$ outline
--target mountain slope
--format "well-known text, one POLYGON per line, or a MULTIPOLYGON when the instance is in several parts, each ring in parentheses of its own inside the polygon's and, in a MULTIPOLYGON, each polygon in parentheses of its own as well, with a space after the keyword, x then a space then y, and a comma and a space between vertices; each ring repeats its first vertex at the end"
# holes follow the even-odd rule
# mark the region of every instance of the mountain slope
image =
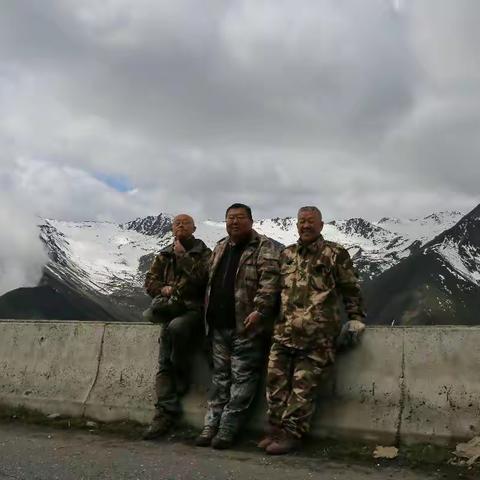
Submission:
POLYGON ((366 284, 364 288, 371 322, 378 324, 398 324, 413 325, 436 324, 480 324, 480 204, 465 216, 453 227, 441 233, 410 256, 366 284))
POLYGON ((0 318, 15 319, 84 320, 114 321, 118 319, 108 308, 104 308, 98 301, 95 295, 91 296, 67 285, 65 282, 59 281, 53 277, 46 270, 39 286, 30 288, 19 288, 6 293, 0 297, 0 318))
POLYGON ((142 257, 160 249, 169 241, 169 235, 160 238, 150 235, 139 233, 136 229, 105 222, 83 222, 77 223, 48 220, 41 227, 41 237, 48 249, 51 260, 45 267, 46 283, 51 285, 53 280, 66 288, 75 290, 92 299, 116 319, 123 321, 140 320, 141 312, 149 304, 143 290, 143 273, 138 269, 142 257))
MULTIPOLYGON (((48 251, 50 260, 46 266, 40 289, 10 291, 7 298, 0 297, 0 316, 24 318, 25 309, 20 299, 30 304, 29 315, 42 315, 48 318, 64 314, 62 318, 101 319, 114 319, 122 321, 138 320, 149 301, 142 288, 145 274, 158 251, 172 241, 170 215, 161 214, 133 220, 121 225, 105 222, 70 222, 47 220, 40 227, 40 236, 48 251), (52 311, 46 309, 44 298, 52 305, 52 311)), ((474 227, 457 221, 462 218, 460 212, 440 212, 423 218, 406 220, 387 218, 372 222, 359 218, 332 221, 325 224, 323 234, 326 239, 340 243, 348 249, 360 274, 367 294, 371 319, 380 323, 403 322, 433 322, 438 314, 435 302, 442 302, 444 310, 455 294, 434 294, 436 283, 427 284, 423 276, 428 273, 439 279, 450 289, 459 276, 463 278, 462 297, 468 311, 475 302, 465 293, 477 281, 479 273, 474 227), (405 309, 409 312, 415 307, 421 310, 431 310, 431 315, 404 314, 405 309), (459 242, 458 238, 462 233, 469 241, 459 242), (442 238, 443 232, 451 232, 450 236, 442 238), (428 294, 419 295, 425 287, 428 294)), ((285 245, 297 241, 296 219, 287 217, 260 220, 253 225, 256 230, 285 245)), ((218 240, 226 235, 224 221, 205 220, 197 222, 196 236, 203 239, 212 249, 218 240)), ((451 313, 446 312, 441 321, 451 323, 451 313)), ((457 314, 462 309, 459 304, 453 311, 457 314)), ((460 318, 470 318, 464 311, 460 318)))

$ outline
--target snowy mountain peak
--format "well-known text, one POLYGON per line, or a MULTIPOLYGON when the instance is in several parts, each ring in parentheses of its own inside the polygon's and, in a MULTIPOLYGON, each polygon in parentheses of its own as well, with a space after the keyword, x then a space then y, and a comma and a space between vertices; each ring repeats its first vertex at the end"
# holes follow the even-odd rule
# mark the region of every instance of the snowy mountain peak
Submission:
POLYGON ((383 217, 377 222, 375 223, 379 224, 383 224, 385 223, 392 224, 396 224, 401 223, 401 220, 399 218, 393 217, 383 217))
POLYGON ((466 217, 478 219, 480 219, 480 204, 476 206, 472 211, 468 213, 466 217))
POLYGON ((370 239, 374 238, 377 234, 383 234, 387 233, 385 229, 369 222, 361 218, 351 218, 351 219, 340 221, 333 221, 328 223, 331 225, 336 226, 339 230, 348 235, 356 235, 361 236, 365 238, 370 239))
POLYGON ((281 218, 279 217, 273 217, 275 218, 261 220, 257 222, 259 228, 265 227, 268 225, 272 226, 276 226, 284 231, 288 231, 296 225, 296 218, 290 217, 281 218))
POLYGON ((451 274, 461 281, 480 286, 480 205, 479 205, 466 215, 455 225, 451 228, 443 232, 426 245, 426 251, 433 251, 439 254, 445 262, 444 266, 448 269, 451 274))
MULTIPOLYGON (((48 277, 96 301, 115 317, 129 319, 138 318, 139 312, 147 300, 143 290, 143 280, 155 254, 172 241, 172 216, 161 212, 158 216, 139 218, 121 225, 107 222, 71 222, 47 220, 40 226, 40 235, 48 250, 51 262, 45 267, 48 277), (119 305, 122 312, 115 311, 119 305)), ((389 273, 395 266, 405 264, 409 259, 429 256, 433 259, 425 270, 430 274, 446 280, 441 284, 453 292, 456 284, 465 291, 473 291, 480 286, 480 206, 464 216, 459 212, 438 212, 425 217, 410 220, 384 217, 379 222, 370 222, 361 218, 353 218, 326 223, 322 232, 325 239, 343 245, 349 252, 365 286, 389 273)), ((254 224, 255 230, 285 245, 294 244, 298 239, 296 218, 285 217, 258 220, 254 224)), ((226 234, 225 221, 203 220, 197 219, 196 237, 203 239, 211 249, 226 234)), ((413 272, 418 271, 413 261, 413 272)))
POLYGON ((416 218, 405 220, 397 218, 393 218, 385 217, 373 224, 394 233, 400 235, 411 242, 418 241, 423 245, 438 235, 445 230, 454 226, 463 216, 462 212, 452 211, 445 212, 437 212, 422 218, 416 218))
POLYGON ((144 235, 155 236, 163 236, 172 229, 172 216, 160 213, 158 216, 148 216, 143 218, 139 218, 121 225, 119 226, 126 230, 133 230, 144 235))
POLYGON ((458 211, 445 211, 441 212, 433 213, 423 218, 423 221, 430 222, 428 221, 432 221, 435 223, 440 224, 444 223, 450 218, 452 218, 457 221, 462 215, 462 213, 458 211))
POLYGON ((434 245, 442 243, 446 240, 455 241, 458 243, 474 243, 476 247, 480 248, 480 204, 456 222, 452 227, 443 230, 443 232, 433 239, 430 245, 434 245))

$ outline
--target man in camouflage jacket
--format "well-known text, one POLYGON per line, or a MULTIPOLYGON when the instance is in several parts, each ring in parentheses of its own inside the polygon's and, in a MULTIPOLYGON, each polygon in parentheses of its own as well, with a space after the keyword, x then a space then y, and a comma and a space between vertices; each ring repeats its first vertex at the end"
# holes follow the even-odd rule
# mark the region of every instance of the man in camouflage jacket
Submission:
POLYGON ((340 331, 340 304, 342 299, 351 326, 363 331, 365 314, 357 276, 347 250, 335 243, 325 240, 320 233, 323 227, 321 212, 315 207, 302 207, 298 213, 299 242, 284 249, 280 257, 281 297, 280 314, 276 323, 268 362, 267 393, 269 432, 258 445, 270 454, 286 453, 299 446, 300 439, 308 431, 315 404, 315 390, 326 367, 334 362, 335 352, 335 339, 340 331))
POLYGON ((218 449, 229 448, 233 442, 255 393, 264 360, 264 339, 261 334, 268 330, 277 304, 279 282, 278 249, 270 239, 254 231, 251 211, 248 206, 241 204, 234 204, 226 211, 226 226, 229 236, 219 241, 212 254, 206 300, 206 324, 212 343, 213 366, 212 387, 203 430, 196 442, 198 446, 211 446, 218 449))
POLYGON ((156 257, 146 277, 145 284, 146 291, 153 299, 151 306, 143 315, 153 322, 162 324, 159 340, 159 367, 156 376, 156 413, 152 423, 144 435, 144 439, 152 439, 167 433, 181 412, 179 397, 187 390, 188 384, 193 342, 203 335, 203 308, 205 289, 208 276, 208 264, 211 252, 202 240, 195 238, 193 234, 196 228, 191 216, 183 214, 175 217, 172 224, 174 242, 162 250, 156 257))

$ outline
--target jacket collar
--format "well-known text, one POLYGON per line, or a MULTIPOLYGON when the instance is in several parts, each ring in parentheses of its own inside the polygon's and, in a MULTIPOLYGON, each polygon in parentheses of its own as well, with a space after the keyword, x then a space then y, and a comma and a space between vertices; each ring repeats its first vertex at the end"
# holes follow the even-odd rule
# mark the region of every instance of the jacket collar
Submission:
POLYGON ((324 243, 324 237, 320 234, 318 238, 313 242, 309 244, 306 245, 302 243, 300 239, 297 242, 297 250, 300 254, 315 253, 319 252, 321 249, 324 243))
MULTIPOLYGON (((203 241, 192 236, 194 240, 194 244, 192 248, 187 252, 189 253, 198 254, 202 252, 205 247, 205 245, 203 241)), ((174 243, 170 244, 160 251, 160 254, 167 255, 173 255, 174 253, 174 243)))
MULTIPOLYGON (((260 241, 262 237, 256 231, 252 229, 252 233, 251 237, 249 241, 246 245, 240 258, 239 263, 239 268, 252 253, 260 241)), ((225 237, 217 242, 218 252, 215 256, 211 271, 215 272, 219 264, 220 260, 223 256, 228 245, 230 241, 229 237, 225 237)))
MULTIPOLYGON (((252 229, 252 231, 251 236, 249 240, 246 244, 246 248, 251 245, 255 245, 259 243, 261 238, 259 233, 252 229)), ((230 237, 227 236, 218 241, 217 244, 218 245, 224 248, 230 243, 230 237)))

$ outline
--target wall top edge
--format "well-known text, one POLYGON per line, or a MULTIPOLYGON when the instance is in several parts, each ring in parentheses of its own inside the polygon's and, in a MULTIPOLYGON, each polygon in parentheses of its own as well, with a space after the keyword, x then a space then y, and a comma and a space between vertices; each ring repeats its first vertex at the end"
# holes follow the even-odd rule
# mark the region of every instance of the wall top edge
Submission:
MULTIPOLYGON (((159 326, 146 322, 115 322, 72 320, 48 320, 40 319, 36 320, 28 319, 0 319, 0 324, 51 324, 72 325, 76 325, 80 324, 85 325, 119 325, 123 326, 128 325, 151 325, 153 328, 159 326)), ((367 330, 376 330, 383 331, 390 330, 394 331, 405 330, 432 330, 436 331, 443 330, 480 330, 480 324, 478 325, 426 325, 404 326, 371 325, 367 325, 367 330)))

